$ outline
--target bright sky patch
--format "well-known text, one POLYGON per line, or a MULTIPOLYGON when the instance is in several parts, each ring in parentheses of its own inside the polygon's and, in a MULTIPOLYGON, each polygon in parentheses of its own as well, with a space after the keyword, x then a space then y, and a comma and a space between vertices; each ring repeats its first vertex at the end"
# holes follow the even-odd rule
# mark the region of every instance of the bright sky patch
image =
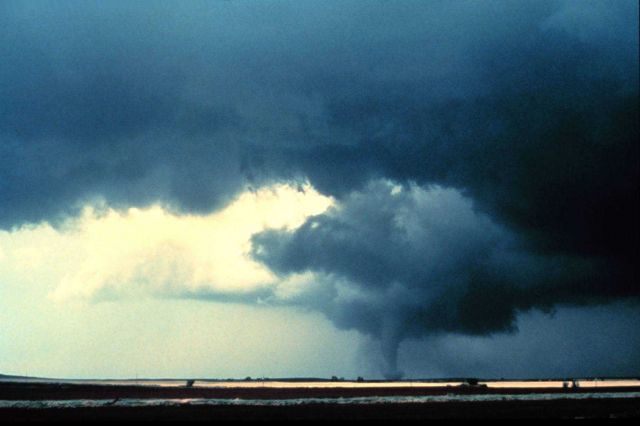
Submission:
POLYGON ((100 211, 88 205, 80 217, 71 219, 59 230, 46 223, 9 232, 0 232, 1 276, 14 275, 40 274, 55 285, 50 295, 58 302, 74 299, 96 300, 114 298, 125 294, 173 296, 191 292, 232 293, 247 293, 274 283, 275 277, 269 270, 249 257, 251 235, 266 229, 293 229, 301 225, 306 217, 321 213, 333 203, 332 199, 321 195, 308 184, 298 188, 282 184, 242 194, 222 211, 203 216, 173 214, 157 205, 145 209, 131 208, 121 212, 111 209, 100 211))

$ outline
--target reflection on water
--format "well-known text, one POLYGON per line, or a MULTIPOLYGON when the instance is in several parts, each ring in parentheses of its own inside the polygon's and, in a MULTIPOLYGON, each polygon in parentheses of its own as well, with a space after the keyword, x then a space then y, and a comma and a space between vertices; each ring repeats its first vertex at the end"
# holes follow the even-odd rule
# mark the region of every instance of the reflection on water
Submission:
POLYGON ((640 398, 640 392, 629 392, 609 393, 608 392, 588 393, 512 394, 501 394, 461 395, 457 394, 422 396, 384 396, 333 398, 264 399, 142 399, 128 398, 113 400, 100 399, 94 400, 85 399, 73 400, 11 401, 0 400, 0 408, 24 408, 35 409, 58 408, 84 408, 117 406, 122 407, 192 406, 205 406, 209 405, 222 406, 236 406, 240 405, 261 406, 290 406, 314 404, 335 404, 339 405, 372 404, 424 403, 429 402, 470 401, 528 401, 595 398, 599 399, 616 398, 640 398))

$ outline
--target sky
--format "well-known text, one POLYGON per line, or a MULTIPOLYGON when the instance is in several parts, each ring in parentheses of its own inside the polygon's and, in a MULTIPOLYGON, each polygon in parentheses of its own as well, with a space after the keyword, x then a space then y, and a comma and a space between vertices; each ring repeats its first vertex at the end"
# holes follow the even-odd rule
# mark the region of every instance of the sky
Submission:
POLYGON ((640 369, 639 207, 640 203, 638 1, 626 0, 471 0, 393 1, 385 0, 65 1, 5 0, 0 7, 0 373, 71 378, 184 377, 351 377, 381 378, 638 376, 640 369))

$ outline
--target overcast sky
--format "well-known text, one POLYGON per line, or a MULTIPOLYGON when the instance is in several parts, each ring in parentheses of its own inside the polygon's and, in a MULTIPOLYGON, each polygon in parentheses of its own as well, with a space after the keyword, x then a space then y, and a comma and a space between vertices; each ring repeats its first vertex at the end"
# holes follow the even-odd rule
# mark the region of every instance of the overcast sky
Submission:
POLYGON ((640 368, 639 206, 640 202, 638 4, 635 0, 261 1, 5 1, 0 7, 0 373, 66 377, 242 377, 246 376, 493 377, 637 376, 640 368))

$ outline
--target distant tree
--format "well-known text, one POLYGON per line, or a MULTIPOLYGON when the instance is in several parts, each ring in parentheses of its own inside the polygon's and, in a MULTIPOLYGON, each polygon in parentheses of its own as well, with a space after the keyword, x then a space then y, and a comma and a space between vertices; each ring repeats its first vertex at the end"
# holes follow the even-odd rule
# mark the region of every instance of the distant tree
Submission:
POLYGON ((357 377, 357 382, 364 382, 364 378, 360 376, 357 377))

